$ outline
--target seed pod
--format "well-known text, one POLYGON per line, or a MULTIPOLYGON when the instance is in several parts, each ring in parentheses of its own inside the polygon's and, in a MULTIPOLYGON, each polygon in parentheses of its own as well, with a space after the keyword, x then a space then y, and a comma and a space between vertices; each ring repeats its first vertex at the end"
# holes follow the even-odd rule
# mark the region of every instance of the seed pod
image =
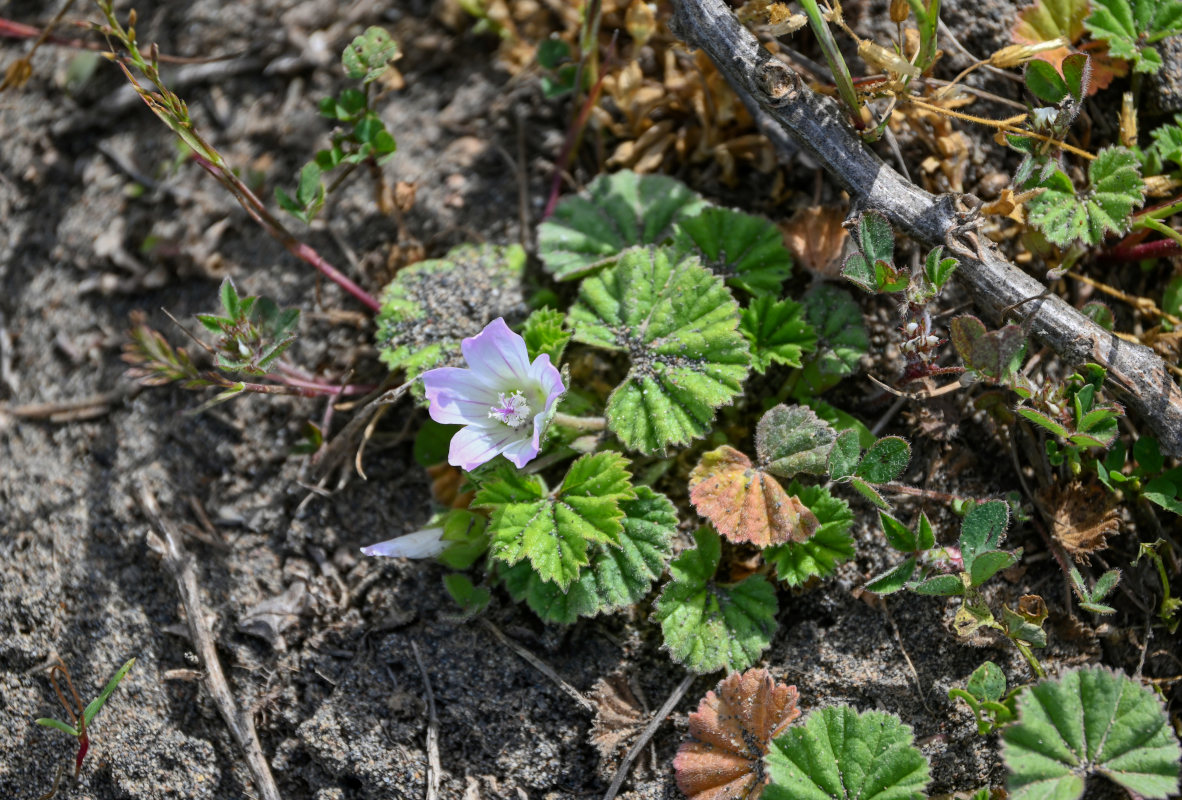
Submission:
POLYGON ((891 21, 897 24, 903 23, 908 19, 910 12, 910 5, 907 0, 890 0, 889 9, 889 13, 891 21))
POLYGON ((921 76, 920 70, 897 53, 868 40, 864 40, 859 44, 858 51, 860 56, 869 63, 878 68, 896 75, 907 76, 914 78, 921 76))

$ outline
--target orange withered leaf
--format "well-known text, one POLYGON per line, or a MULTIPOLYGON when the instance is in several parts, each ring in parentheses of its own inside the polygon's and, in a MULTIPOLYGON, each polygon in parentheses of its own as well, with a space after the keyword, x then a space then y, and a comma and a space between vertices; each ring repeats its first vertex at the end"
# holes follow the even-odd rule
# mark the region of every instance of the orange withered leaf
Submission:
POLYGON ((794 496, 789 496, 775 477, 755 466, 745 454, 728 445, 704 454, 689 476, 690 500, 698 512, 712 523, 719 533, 733 543, 750 543, 760 547, 808 540, 820 525, 815 515, 794 496))
POLYGON ((838 276, 843 262, 843 252, 848 233, 842 225, 845 215, 842 209, 834 207, 813 206, 799 210, 787 221, 779 224, 785 244, 800 265, 813 272, 832 279, 838 276))
POLYGON ((702 700, 697 711, 689 715, 689 731, 692 738, 681 745, 673 762, 678 786, 691 800, 756 800, 767 783, 762 760, 772 740, 800 715, 796 686, 775 683, 766 669, 756 668, 742 673, 732 673, 702 700))

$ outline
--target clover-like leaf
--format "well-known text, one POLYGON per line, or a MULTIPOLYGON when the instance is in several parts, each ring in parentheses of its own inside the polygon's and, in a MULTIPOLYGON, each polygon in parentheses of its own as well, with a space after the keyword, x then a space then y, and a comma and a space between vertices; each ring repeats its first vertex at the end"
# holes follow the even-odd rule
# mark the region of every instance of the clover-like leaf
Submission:
POLYGON ((697 253, 705 266, 732 286, 758 297, 779 295, 782 283, 791 275, 792 259, 776 226, 766 219, 731 209, 709 206, 700 210, 695 216, 679 219, 674 228, 673 246, 679 253, 697 253))
POLYGON ((1128 0, 1092 0, 1092 12, 1083 23, 1094 39, 1107 42, 1110 55, 1132 61, 1135 72, 1156 72, 1162 65, 1160 54, 1149 44, 1182 32, 1182 3, 1177 0, 1137 0, 1134 4, 1128 0))
POLYGON ((911 454, 910 445, 899 436, 888 436, 877 440, 866 452, 859 462, 854 474, 858 478, 871 483, 880 484, 895 480, 907 467, 911 454))
POLYGON ((444 258, 424 261, 401 270, 380 296, 382 306, 377 318, 376 340, 381 360, 391 369, 405 369, 408 380, 435 366, 461 364, 460 340, 477 335, 490 322, 498 317, 521 320, 526 311, 521 282, 526 259, 525 251, 519 246, 461 245, 448 252, 444 258))
POLYGON ((761 418, 757 426, 755 441, 760 464, 769 472, 782 478, 790 478, 800 473, 822 475, 826 473, 829 456, 837 436, 836 431, 826 422, 820 419, 813 410, 805 406, 788 406, 780 404, 767 411, 761 418))
POLYGON ((962 523, 959 543, 965 571, 971 572, 975 560, 979 554, 998 550, 1009 522, 1009 508, 1006 502, 1001 500, 995 500, 976 505, 967 512, 962 523))
POLYGON ((511 565, 526 558, 541 580, 556 583, 564 592, 589 563, 588 548, 594 542, 619 546, 623 515, 621 502, 636 498, 624 457, 617 453, 603 452, 583 456, 572 465, 558 491, 548 494, 539 478, 506 471, 483 483, 473 502, 474 506, 491 510, 489 529, 492 557, 511 565))
POLYGON ((643 485, 636 487, 636 499, 622 501, 619 506, 624 513, 618 546, 596 542, 589 546, 589 565, 580 570, 578 578, 564 592, 557 584, 545 581, 523 560, 504 572, 504 582, 514 601, 524 600, 543 621, 571 624, 580 616, 593 616, 635 604, 645 596, 664 571, 671 552, 671 541, 677 525, 677 511, 665 496, 643 485))
POLYGON ((807 390, 806 394, 818 394, 833 386, 856 370, 862 356, 868 352, 869 340, 863 321, 861 311, 848 291, 820 283, 803 298, 808 321, 815 331, 818 339, 816 352, 807 360, 801 374, 801 382, 807 390))
POLYGON ((1165 798, 1179 791, 1179 745, 1160 701, 1153 691, 1124 675, 1101 667, 1066 672, 1059 681, 1047 680, 1025 690, 1018 699, 1018 721, 1005 730, 1003 757, 1010 771, 1008 787, 1013 800, 1040 798, 1075 800, 1083 795, 1086 777, 1099 774, 1144 798, 1165 798))
POLYGON ((747 375, 750 358, 746 342, 738 331, 739 307, 721 281, 691 257, 675 263, 667 249, 636 249, 621 256, 617 265, 582 281, 578 301, 569 314, 578 342, 629 353, 630 371, 608 399, 606 414, 609 429, 629 448, 647 454, 662 452, 671 445, 680 445, 709 433, 715 409, 734 400, 747 375))
POLYGON ((526 345, 529 359, 532 361, 542 354, 548 354, 552 364, 560 364, 563 351, 574 333, 564 327, 565 317, 561 312, 547 307, 533 311, 522 325, 521 333, 526 345))
MULTIPOLYGON (((1041 44, 1058 39, 1065 39, 1072 45, 1077 44, 1085 33, 1084 21, 1089 11, 1089 0, 1038 0, 1019 11, 1018 20, 1011 32, 1013 41, 1018 44, 1041 44)), ((1114 78, 1125 74, 1127 70, 1125 62, 1094 51, 1087 54, 1093 71, 1086 91, 1088 95, 1095 94, 1098 90, 1107 88, 1114 78)), ((1050 63, 1058 69, 1062 69, 1065 59, 1070 57, 1072 50, 1068 47, 1058 47, 1040 52, 1034 58, 1050 63)))
POLYGON ((767 800, 920 800, 929 781, 929 762, 913 743, 912 730, 892 714, 872 710, 861 714, 847 705, 813 711, 803 725, 789 728, 784 735, 775 739, 765 761, 771 780, 764 796, 767 800))
POLYGON ((772 739, 781 734, 801 713, 797 706, 798 694, 795 686, 776 683, 766 669, 750 669, 743 673, 731 673, 703 698, 697 711, 689 713, 689 739, 680 746, 673 763, 678 788, 692 800, 754 800, 759 797, 767 778, 762 762, 772 739))
POLYGON ((894 249, 894 234, 884 215, 876 211, 867 211, 858 218, 856 242, 859 250, 847 258, 842 269, 842 275, 870 293, 900 291, 908 287, 909 274, 896 268, 893 263, 894 249))
POLYGON ((749 667, 770 644, 775 630, 778 605, 774 588, 762 575, 754 574, 737 583, 727 584, 713 580, 721 558, 721 538, 707 527, 695 532, 696 547, 681 554, 670 563, 672 580, 666 585, 656 603, 655 616, 661 625, 665 645, 674 660, 696 673, 708 673, 724 667, 737 670, 749 667))
POLYGON ((789 496, 775 477, 756 465, 743 453, 728 445, 704 454, 689 476, 689 496, 694 507, 728 540, 737 543, 747 542, 762 547, 793 541, 800 542, 807 540, 818 529, 819 521, 797 498, 789 496))
POLYGON ((756 371, 763 373, 775 362, 792 367, 801 367, 803 354, 817 350, 817 335, 804 316, 804 306, 788 299, 777 300, 772 296, 766 295, 755 299, 741 312, 740 329, 751 346, 751 364, 756 371))
POLYGON ((993 382, 1005 382, 1021 364, 1025 351, 1025 336, 1019 325, 1009 325, 991 332, 979 319, 969 314, 952 319, 949 327, 951 341, 968 368, 984 378, 993 382))
POLYGON ((571 280, 613 263, 624 250, 639 245, 658 245, 669 242, 674 234, 674 225, 695 215, 707 205, 703 199, 680 182, 665 176, 639 175, 629 170, 609 175, 601 175, 591 182, 583 193, 566 197, 558 203, 552 216, 538 227, 538 253, 546 270, 559 280, 571 280))
POLYGON ((398 52, 398 46, 389 33, 381 27, 371 26, 353 40, 342 53, 342 64, 349 79, 360 80, 367 84, 379 78, 389 67, 390 62, 395 58, 398 52))
POLYGON ((842 499, 833 497, 823 486, 803 486, 795 481, 787 487, 787 493, 796 498, 818 519, 819 525, 813 535, 804 542, 791 542, 766 548, 763 552, 763 559, 775 569, 777 579, 792 587, 802 585, 812 577, 825 577, 833 573, 837 565, 852 558, 855 552, 854 539, 849 533, 854 517, 849 505, 842 499))
POLYGON ((1039 185, 1043 192, 1027 201, 1029 223, 1040 230, 1049 242, 1063 247, 1079 240, 1093 246, 1101 243, 1108 232, 1121 233, 1127 230, 1133 210, 1143 202, 1145 187, 1139 172, 1137 156, 1131 151, 1121 147, 1109 147, 1100 151, 1089 166, 1089 185, 1087 190, 1077 193, 1069 177, 1060 170, 1055 170, 1039 185))
POLYGON ((828 464, 828 469, 831 479, 836 481, 849 478, 853 476, 858 465, 861 453, 860 438, 857 430, 847 429, 839 433, 830 452, 828 464))

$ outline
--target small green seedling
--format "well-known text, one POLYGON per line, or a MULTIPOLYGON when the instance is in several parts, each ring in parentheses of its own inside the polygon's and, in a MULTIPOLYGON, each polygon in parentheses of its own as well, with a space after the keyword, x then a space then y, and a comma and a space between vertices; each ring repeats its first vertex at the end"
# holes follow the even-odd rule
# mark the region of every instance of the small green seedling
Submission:
MULTIPOLYGON (((135 662, 133 657, 123 665, 110 679, 100 694, 84 707, 75 688, 68 668, 62 663, 51 666, 49 670, 49 677, 59 701, 72 718, 73 725, 51 718, 40 718, 34 721, 40 725, 59 730, 78 739, 78 749, 75 761, 74 777, 78 777, 85 757, 90 747, 89 727, 94 718, 129 671, 135 662), (69 690, 73 705, 62 691, 56 676, 59 671, 64 678, 66 685, 69 690)), ((57 780, 53 791, 50 797, 56 792, 57 780)))
POLYGON ((1080 601, 1080 607, 1093 613, 1104 615, 1115 613, 1115 609, 1103 603, 1104 599, 1113 591, 1119 582, 1121 574, 1118 569, 1108 570, 1096 582, 1094 587, 1089 589, 1078 569, 1073 566, 1070 570, 1070 576, 1072 587, 1080 601))
POLYGON ((878 439, 863 453, 860 446, 858 432, 853 429, 847 429, 839 434, 829 455, 828 468, 831 481, 846 482, 882 510, 891 507, 875 487, 896 480, 905 470, 910 460, 911 449, 907 441, 897 436, 889 436, 878 439))
POLYGON ((973 671, 964 688, 954 687, 948 691, 949 700, 961 699, 969 706, 975 717, 979 735, 986 736, 1016 719, 1016 702, 1020 687, 1007 693, 1007 684, 1005 676, 1000 667, 991 661, 986 661, 973 671))
POLYGON ((1159 538, 1154 543, 1140 543, 1137 558, 1133 561, 1133 565, 1138 564, 1143 556, 1154 562, 1162 587, 1163 595, 1159 612, 1159 619, 1165 626, 1170 633, 1176 632, 1182 617, 1182 599, 1172 596, 1167 573, 1164 562, 1158 551, 1166 543, 1164 539, 1159 538))

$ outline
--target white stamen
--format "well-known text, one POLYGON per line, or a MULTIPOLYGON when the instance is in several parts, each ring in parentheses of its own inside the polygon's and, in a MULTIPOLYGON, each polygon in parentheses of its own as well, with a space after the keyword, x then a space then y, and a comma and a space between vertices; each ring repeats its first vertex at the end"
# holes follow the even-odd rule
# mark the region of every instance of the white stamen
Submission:
POLYGON ((531 410, 520 390, 507 395, 503 393, 499 394, 499 404, 492 407, 489 414, 490 418, 496 419, 512 428, 520 428, 530 420, 532 416, 531 410))

